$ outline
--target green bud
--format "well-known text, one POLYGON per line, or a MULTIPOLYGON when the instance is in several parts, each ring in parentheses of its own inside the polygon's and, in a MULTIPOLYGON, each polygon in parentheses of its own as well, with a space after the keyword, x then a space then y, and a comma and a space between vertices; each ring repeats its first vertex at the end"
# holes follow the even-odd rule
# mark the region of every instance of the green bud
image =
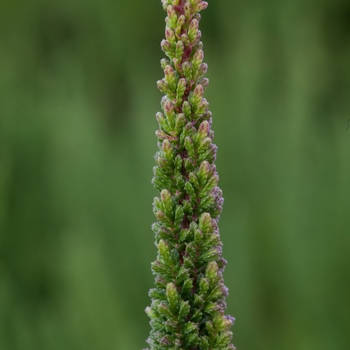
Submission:
POLYGON ((160 62, 161 64, 161 68, 164 70, 166 66, 170 64, 170 61, 164 58, 163 59, 162 58, 160 62))
POLYGON ((199 79, 203 77, 206 73, 208 69, 208 65, 205 63, 201 63, 203 64, 200 64, 199 68, 196 74, 195 75, 196 79, 199 79))
POLYGON ((193 92, 191 92, 188 99, 191 105, 196 109, 202 99, 204 93, 204 89, 203 88, 200 84, 196 86, 193 92))
POLYGON ((174 216, 173 209, 173 203, 171 193, 166 189, 165 189, 161 191, 161 197, 163 208, 163 210, 165 214, 170 220, 173 219, 173 214, 174 216))
POLYGON ((177 138, 167 134, 165 131, 161 130, 157 130, 156 133, 156 137, 157 135, 158 139, 162 140, 167 139, 167 140, 172 142, 177 141, 177 138))
POLYGON ((214 261, 210 261, 212 262, 209 262, 208 266, 207 266, 205 275, 206 277, 209 281, 210 286, 214 286, 216 282, 218 275, 217 277, 218 270, 218 266, 216 262, 214 261))
POLYGON ((209 123, 207 120, 204 120, 199 126, 198 131, 200 135, 201 138, 203 138, 207 136, 209 132, 210 128, 209 123))
POLYGON ((181 40, 184 44, 186 46, 190 46, 190 41, 188 35, 186 33, 182 33, 184 34, 181 34, 181 40))
POLYGON ((205 137, 200 143, 198 149, 197 148, 198 153, 202 153, 208 149, 211 145, 212 144, 212 140, 208 137, 205 137))
POLYGON ((177 29, 179 32, 180 34, 181 32, 182 26, 184 25, 186 21, 186 17, 183 15, 182 15, 178 18, 177 25, 177 29))
POLYGON ((189 301, 181 301, 180 304, 178 317, 180 320, 185 318, 188 314, 190 312, 190 308, 189 301))
POLYGON ((209 83, 209 79, 207 78, 203 78, 200 82, 200 83, 203 87, 204 89, 208 87, 209 83))
POLYGON ((159 244, 158 245, 159 254, 161 259, 164 263, 168 265, 172 265, 172 261, 169 248, 167 244, 166 244, 164 240, 160 240, 159 244))
POLYGON ((169 90, 169 88, 165 81, 163 80, 158 80, 157 82, 157 86, 160 91, 165 94, 167 94, 169 90))
POLYGON ((169 306, 170 309, 173 313, 177 313, 177 311, 179 307, 179 302, 180 298, 175 285, 173 284, 175 283, 168 283, 166 289, 166 293, 167 299, 169 306))
POLYGON ((182 221, 184 216, 184 211, 182 206, 180 205, 179 204, 176 208, 175 212, 174 225, 176 227, 178 227, 182 221))
MULTIPOLYGON (((171 334, 176 334, 178 327, 178 326, 177 322, 171 319, 168 319, 164 324, 166 332, 170 333, 171 334)), ((175 341, 174 342, 175 344, 175 341)))
POLYGON ((164 70, 165 76, 165 81, 171 91, 174 92, 176 91, 176 83, 175 72, 172 66, 171 65, 167 65, 164 70))
POLYGON ((201 1, 194 9, 195 12, 199 12, 206 9, 208 7, 208 3, 204 1, 201 1))
POLYGON ((168 5, 167 9, 167 13, 168 17, 166 18, 166 22, 169 27, 175 29, 177 25, 177 17, 176 12, 173 6, 169 5, 168 5))
POLYGON ((172 45, 176 43, 175 33, 174 32, 170 27, 166 26, 165 33, 165 37, 168 42, 172 45))
POLYGON ((191 201, 186 200, 185 199, 182 203, 185 214, 190 214, 188 215, 192 214, 193 210, 192 206, 190 202, 191 201))
POLYGON ((176 46, 175 55, 177 59, 182 59, 182 58, 184 51, 184 43, 182 41, 178 41, 176 44, 176 46))
POLYGON ((194 233, 194 243, 198 245, 200 245, 201 244, 203 239, 203 235, 201 231, 197 229, 196 229, 194 233))
POLYGON ((197 189, 198 187, 199 189, 199 184, 198 179, 195 173, 194 172, 190 172, 189 177, 189 181, 193 186, 193 187, 197 189))
POLYGON ((171 223, 171 222, 168 218, 164 213, 164 212, 160 210, 156 212, 155 215, 159 222, 160 222, 166 225, 170 225, 171 223))
POLYGON ((190 137, 186 137, 185 140, 184 145, 188 153, 188 156, 191 158, 195 157, 194 156, 194 151, 195 153, 193 142, 191 138, 190 137))
POLYGON ((189 236, 190 232, 188 229, 185 229, 181 230, 179 238, 180 242, 182 242, 186 241, 187 237, 189 236))
POLYGON ((176 155, 174 162, 174 168, 175 172, 176 172, 180 173, 182 166, 182 159, 181 155, 177 154, 179 155, 176 155))
POLYGON ((180 58, 174 57, 173 59, 173 63, 176 70, 177 70, 179 74, 182 74, 182 65, 181 63, 182 59, 182 55, 180 58))
POLYGON ((209 283, 208 279, 203 277, 203 279, 202 277, 199 285, 200 289, 200 293, 202 294, 206 294, 209 288, 209 283))
POLYGON ((207 161, 203 161, 200 165, 198 172, 198 180, 200 185, 202 185, 207 182, 206 181, 210 172, 210 166, 208 162, 207 161))
MULTIPOLYGON (((156 117, 156 118, 158 122, 160 127, 167 132, 170 132, 169 126, 167 120, 162 112, 157 112, 156 117)), ((167 137, 163 137, 163 139, 165 138, 167 137)))
POLYGON ((192 64, 193 70, 197 72, 204 59, 204 54, 203 50, 197 50, 193 57, 192 64))
POLYGON ((147 306, 149 307, 146 307, 145 311, 148 316, 152 319, 153 319, 157 318, 157 314, 153 311, 151 307, 147 306))
POLYGON ((171 122, 174 121, 175 117, 175 107, 173 103, 169 100, 167 98, 164 103, 163 108, 165 116, 168 118, 169 125, 171 125, 171 122))
POLYGON ((208 337, 206 336, 204 336, 200 338, 200 349, 205 350, 209 350, 209 344, 208 337))
POLYGON ((204 297, 203 295, 199 295, 195 294, 194 297, 194 304, 197 306, 201 306, 203 305, 205 301, 204 302, 204 297))
POLYGON ((168 306, 164 303, 160 303, 158 307, 158 312, 162 315, 167 317, 171 317, 172 316, 172 312, 169 310, 168 306))
POLYGON ((173 158, 173 150, 171 144, 168 139, 165 139, 162 143, 162 149, 165 157, 169 160, 173 158))
POLYGON ((187 322, 189 323, 186 323, 184 328, 183 330, 184 334, 186 334, 194 332, 196 330, 198 326, 192 322, 187 322))
POLYGON ((186 122, 185 114, 181 113, 179 114, 178 114, 176 119, 175 128, 176 135, 179 135, 181 133, 182 129, 186 122))
POLYGON ((184 75, 188 82, 189 81, 192 79, 192 68, 190 63, 186 61, 182 64, 183 75, 184 73, 184 75))
POLYGON ((188 182, 186 182, 185 185, 185 190, 190 196, 191 197, 195 197, 195 191, 192 185, 188 182))
POLYGON ((188 101, 184 101, 182 105, 182 110, 184 114, 188 121, 189 119, 190 121, 192 112, 191 110, 191 106, 189 102, 188 101))
POLYGON ((188 30, 188 37, 191 43, 192 42, 193 42, 197 35, 198 30, 198 26, 199 24, 197 20, 198 19, 193 19, 190 24, 188 30))
POLYGON ((212 302, 211 302, 209 303, 208 303, 204 309, 204 312, 208 314, 215 314, 215 313, 218 309, 218 305, 216 303, 212 302))
POLYGON ((161 47, 164 52, 167 53, 171 52, 172 50, 171 44, 166 40, 162 40, 161 43, 161 47))
POLYGON ((177 85, 176 95, 177 105, 180 106, 181 106, 182 100, 182 98, 185 92, 186 88, 186 79, 184 78, 180 78, 177 85))
POLYGON ((182 293, 185 295, 190 293, 193 287, 193 283, 191 279, 189 278, 187 279, 186 279, 182 287, 182 293))
POLYGON ((204 213, 200 216, 199 221, 199 227, 200 229, 204 234, 211 233, 213 229, 212 221, 211 217, 209 213, 204 213))
POLYGON ((184 166, 187 172, 190 172, 194 170, 195 164, 196 162, 193 160, 187 158, 185 159, 184 160, 184 166))
POLYGON ((192 14, 192 10, 190 2, 187 2, 186 0, 184 7, 184 9, 186 20, 189 20, 190 19, 192 14))
POLYGON ((203 114, 207 112, 209 104, 207 100, 204 98, 203 97, 199 103, 198 102, 197 109, 196 108, 195 113, 197 116, 201 116, 203 114))
MULTIPOLYGON (((215 185, 216 187, 218 183, 218 175, 215 175, 214 177, 213 175, 203 188, 201 192, 203 193, 203 197, 213 189, 214 189, 215 185)), ((201 194, 200 197, 202 197, 201 194)))

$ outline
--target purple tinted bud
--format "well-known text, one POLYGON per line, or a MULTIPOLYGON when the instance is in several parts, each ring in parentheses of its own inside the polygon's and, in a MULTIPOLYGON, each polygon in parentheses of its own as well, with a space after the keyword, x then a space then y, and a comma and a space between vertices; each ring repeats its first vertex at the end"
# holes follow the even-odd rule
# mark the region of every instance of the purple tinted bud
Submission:
POLYGON ((192 11, 191 6, 191 5, 187 0, 184 6, 184 10, 186 18, 187 19, 189 19, 191 16, 192 11))
POLYGON ((209 85, 209 79, 207 78, 203 78, 200 82, 204 89, 205 88, 209 85))
POLYGON ((208 121, 204 120, 206 121, 203 121, 200 125, 198 130, 200 134, 207 135, 209 131, 209 125, 208 121))
POLYGON ((164 58, 163 59, 162 58, 160 62, 161 64, 161 68, 164 70, 166 66, 170 64, 170 61, 164 58))
POLYGON ((192 42, 195 40, 195 39, 197 35, 198 29, 198 21, 197 19, 193 19, 190 24, 188 30, 188 37, 191 43, 192 42))
POLYGON ((186 21, 186 17, 183 15, 181 15, 178 19, 177 23, 177 27, 180 28, 184 25, 186 21))
POLYGON ((167 13, 169 21, 174 25, 170 26, 174 28, 176 26, 177 18, 176 12, 173 6, 169 5, 168 5, 167 9, 167 13))
POLYGON ((197 61, 198 62, 200 63, 198 65, 202 63, 204 59, 204 54, 203 50, 198 50, 195 54, 193 58, 193 60, 197 61))
POLYGON ((208 7, 208 3, 204 1, 202 1, 196 6, 195 11, 198 12, 199 12, 206 9, 208 7))
POLYGON ((202 63, 199 68, 198 73, 198 77, 200 77, 206 74, 206 73, 208 69, 208 65, 206 63, 202 63))
POLYGON ((166 100, 163 106, 164 112, 167 117, 169 117, 173 116, 174 112, 174 107, 173 103, 169 100, 166 100))
POLYGON ((226 318, 232 322, 233 325, 235 321, 235 318, 230 315, 226 315, 226 318))
POLYGON ((171 51, 171 45, 168 41, 163 39, 161 42, 161 46, 162 50, 166 53, 171 51))
POLYGON ((223 296, 227 297, 229 295, 229 291, 227 287, 226 287, 223 283, 221 287, 221 291, 223 295, 223 296))
POLYGON ((183 43, 187 46, 191 45, 190 44, 190 42, 187 34, 185 33, 184 32, 181 36, 181 39, 183 43))
POLYGON ((204 90, 202 85, 200 84, 196 86, 194 90, 194 97, 195 95, 198 100, 201 99, 204 93, 204 90))
POLYGON ((167 26, 166 25, 165 34, 166 40, 170 43, 175 43, 175 35, 173 30, 167 26))
POLYGON ((165 94, 167 94, 168 90, 168 87, 165 81, 163 80, 158 80, 157 82, 157 86, 160 91, 165 94))

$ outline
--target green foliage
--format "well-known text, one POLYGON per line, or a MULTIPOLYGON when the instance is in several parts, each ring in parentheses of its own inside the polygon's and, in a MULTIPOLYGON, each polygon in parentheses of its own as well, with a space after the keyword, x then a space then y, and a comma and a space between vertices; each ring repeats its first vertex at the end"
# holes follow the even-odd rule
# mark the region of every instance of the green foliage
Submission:
POLYGON ((225 316, 227 289, 224 285, 222 273, 226 262, 221 256, 222 246, 217 225, 223 202, 222 193, 218 186, 218 177, 214 163, 217 147, 213 143, 213 133, 210 129, 211 117, 207 101, 203 97, 205 88, 208 84, 208 79, 203 78, 208 66, 203 62, 204 56, 198 28, 200 17, 198 12, 208 6, 205 1, 163 1, 164 8, 167 12, 165 37, 161 44, 163 50, 170 60, 162 59, 161 64, 164 71, 164 78, 157 82, 158 89, 165 95, 161 101, 162 112, 157 113, 156 118, 159 124, 159 129, 156 133, 159 149, 156 155, 153 183, 160 192, 160 197, 155 197, 153 208, 158 222, 153 225, 158 249, 157 260, 152 263, 152 270, 156 277, 156 288, 150 290, 151 306, 146 308, 152 329, 148 342, 152 350, 177 349, 201 349, 224 350, 235 349, 231 342, 232 334, 230 328, 235 320, 230 316, 225 316))

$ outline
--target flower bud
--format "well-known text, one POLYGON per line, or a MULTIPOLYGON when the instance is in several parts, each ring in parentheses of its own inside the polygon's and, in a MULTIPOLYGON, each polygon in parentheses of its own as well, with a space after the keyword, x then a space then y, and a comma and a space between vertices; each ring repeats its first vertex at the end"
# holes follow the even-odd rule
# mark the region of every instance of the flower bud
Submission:
POLYGON ((165 94, 167 94, 169 90, 168 86, 164 80, 158 80, 157 82, 157 86, 160 91, 165 94))
POLYGON ((184 101, 182 105, 182 110, 187 119, 190 120, 191 118, 191 112, 192 114, 190 103, 188 101, 184 101))
POLYGON ((185 5, 184 6, 184 11, 186 19, 187 20, 189 20, 190 19, 192 14, 192 10, 190 2, 186 1, 185 5))
POLYGON ((186 79, 189 81, 192 79, 192 68, 190 63, 186 61, 182 65, 183 73, 186 79))
POLYGON ((208 3, 204 1, 201 1, 194 9, 195 12, 199 12, 206 9, 208 7, 208 3))
POLYGON ((172 51, 171 44, 167 41, 163 39, 161 42, 161 46, 162 50, 166 53, 168 53, 172 51))
POLYGON ((203 61, 204 57, 204 53, 203 50, 199 49, 200 50, 197 50, 193 57, 192 65, 196 71, 200 66, 203 61))
POLYGON ((173 103, 169 100, 166 100, 163 106, 165 116, 169 119, 173 118, 175 113, 174 112, 174 107, 173 103))
POLYGON ((176 44, 176 48, 175 53, 176 58, 181 59, 183 55, 184 51, 184 43, 182 41, 178 41, 176 44))
POLYGON ((166 40, 171 44, 175 44, 176 39, 175 36, 174 32, 170 27, 166 26, 165 33, 166 40))
POLYGON ((172 92, 175 92, 176 88, 176 83, 175 72, 172 66, 171 65, 167 65, 164 70, 165 76, 165 81, 172 92))
POLYGON ((183 96, 186 89, 186 79, 184 78, 182 78, 178 81, 176 95, 176 99, 181 105, 181 100, 183 96))
POLYGON ((161 64, 161 68, 164 70, 166 66, 170 64, 170 61, 164 58, 163 59, 162 58, 160 62, 161 64))
POLYGON ((166 22, 169 27, 175 29, 177 24, 177 17, 176 12, 173 6, 169 5, 168 5, 167 9, 167 13, 168 17, 166 18, 166 22))
POLYGON ((193 42, 197 35, 199 24, 197 20, 198 19, 193 19, 190 24, 188 30, 188 37, 191 43, 192 42, 193 42))

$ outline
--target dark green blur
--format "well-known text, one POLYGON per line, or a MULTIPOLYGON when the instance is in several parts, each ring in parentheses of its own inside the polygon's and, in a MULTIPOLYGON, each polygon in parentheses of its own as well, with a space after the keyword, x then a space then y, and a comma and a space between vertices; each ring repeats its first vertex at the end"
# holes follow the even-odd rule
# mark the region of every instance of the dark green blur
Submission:
MULTIPOLYGON (((122 0, 78 1, 0 0, 0 350, 142 350, 150 329, 144 309, 150 302, 147 291, 154 285, 149 263, 157 257, 151 225, 155 220, 152 213, 152 200, 157 193, 150 184, 156 149, 156 114, 161 96, 154 82, 162 78, 160 41, 164 38, 164 14, 160 1, 122 0)), ((225 202, 219 226, 228 263, 224 277, 229 290, 228 312, 236 318, 233 340, 239 350, 348 350, 350 341, 350 4, 347 0, 262 0, 239 1, 209 0, 209 8, 202 13, 201 27, 210 84, 205 96, 210 103, 218 153, 217 166, 225 202)))

